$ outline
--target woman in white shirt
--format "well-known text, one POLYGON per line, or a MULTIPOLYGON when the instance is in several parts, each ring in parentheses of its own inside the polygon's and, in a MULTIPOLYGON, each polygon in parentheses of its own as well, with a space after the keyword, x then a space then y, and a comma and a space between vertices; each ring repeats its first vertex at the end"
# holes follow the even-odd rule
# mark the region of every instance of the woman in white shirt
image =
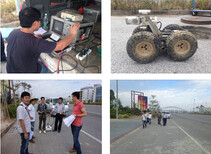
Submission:
POLYGON ((149 124, 151 124, 152 115, 150 111, 149 116, 149 124))

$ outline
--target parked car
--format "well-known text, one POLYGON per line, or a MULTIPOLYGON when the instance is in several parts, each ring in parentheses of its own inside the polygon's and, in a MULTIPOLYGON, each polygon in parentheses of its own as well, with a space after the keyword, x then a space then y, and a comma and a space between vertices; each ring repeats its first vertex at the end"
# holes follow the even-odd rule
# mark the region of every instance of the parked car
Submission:
MULTIPOLYGON (((171 115, 171 113, 167 112, 164 113, 166 114, 168 119, 170 119, 171 115)), ((164 114, 163 115, 164 111, 162 114, 162 118, 164 114)))
MULTIPOLYGON (((59 98, 49 98, 47 99, 46 100, 46 104, 48 108, 49 111, 53 110, 55 106, 55 104, 57 104, 59 100, 59 98)), ((65 106, 65 114, 66 116, 69 111, 68 108, 68 104, 66 100, 64 99, 63 98, 63 103, 65 106)))
POLYGON ((167 112, 164 113, 166 114, 168 119, 170 119, 171 115, 171 113, 167 112))

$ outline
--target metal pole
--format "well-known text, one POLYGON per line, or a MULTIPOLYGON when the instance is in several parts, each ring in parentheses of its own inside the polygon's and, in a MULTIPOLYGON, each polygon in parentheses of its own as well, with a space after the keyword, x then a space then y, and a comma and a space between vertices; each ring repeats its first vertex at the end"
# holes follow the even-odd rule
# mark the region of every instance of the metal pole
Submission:
POLYGON ((116 119, 118 119, 118 80, 116 80, 116 119))
POLYGON ((16 10, 17 15, 18 14, 20 10, 20 0, 15 0, 16 10))
POLYGON ((191 10, 194 10, 195 8, 195 0, 192 0, 192 6, 191 10))

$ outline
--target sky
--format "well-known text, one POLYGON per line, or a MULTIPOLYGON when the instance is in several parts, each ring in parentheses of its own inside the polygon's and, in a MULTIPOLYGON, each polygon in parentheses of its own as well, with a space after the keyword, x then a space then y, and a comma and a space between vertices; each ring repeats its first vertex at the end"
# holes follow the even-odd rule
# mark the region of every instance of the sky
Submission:
MULTIPOLYGON (((123 106, 131 106, 131 90, 143 92, 146 97, 147 95, 148 99, 148 103, 149 103, 151 95, 156 95, 156 100, 160 102, 159 103, 161 107, 174 106, 179 107, 185 110, 190 111, 197 106, 202 105, 211 107, 211 80, 118 80, 118 96, 121 101, 123 106)), ((114 91, 116 96, 116 80, 111 80, 110 84, 110 88, 114 91)), ((137 102, 137 97, 136 100, 137 102)))
MULTIPOLYGON (((32 87, 30 92, 32 93, 32 97, 36 97, 40 98, 42 96, 51 98, 54 97, 61 97, 66 98, 69 96, 71 96, 72 92, 77 91, 86 86, 92 86, 95 84, 101 84, 101 80, 20 80, 20 82, 26 82, 26 83, 31 85, 32 87)), ((21 87, 18 92, 21 93, 23 90, 21 87)), ((15 84, 18 81, 14 81, 15 84)))

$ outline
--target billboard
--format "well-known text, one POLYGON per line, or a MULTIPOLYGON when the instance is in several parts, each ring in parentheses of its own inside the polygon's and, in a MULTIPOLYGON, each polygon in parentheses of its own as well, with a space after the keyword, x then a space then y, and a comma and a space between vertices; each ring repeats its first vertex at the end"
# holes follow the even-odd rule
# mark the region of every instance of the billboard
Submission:
POLYGON ((139 110, 144 111, 142 110, 147 110, 147 107, 148 101, 146 96, 140 96, 139 94, 138 99, 138 106, 139 110))

